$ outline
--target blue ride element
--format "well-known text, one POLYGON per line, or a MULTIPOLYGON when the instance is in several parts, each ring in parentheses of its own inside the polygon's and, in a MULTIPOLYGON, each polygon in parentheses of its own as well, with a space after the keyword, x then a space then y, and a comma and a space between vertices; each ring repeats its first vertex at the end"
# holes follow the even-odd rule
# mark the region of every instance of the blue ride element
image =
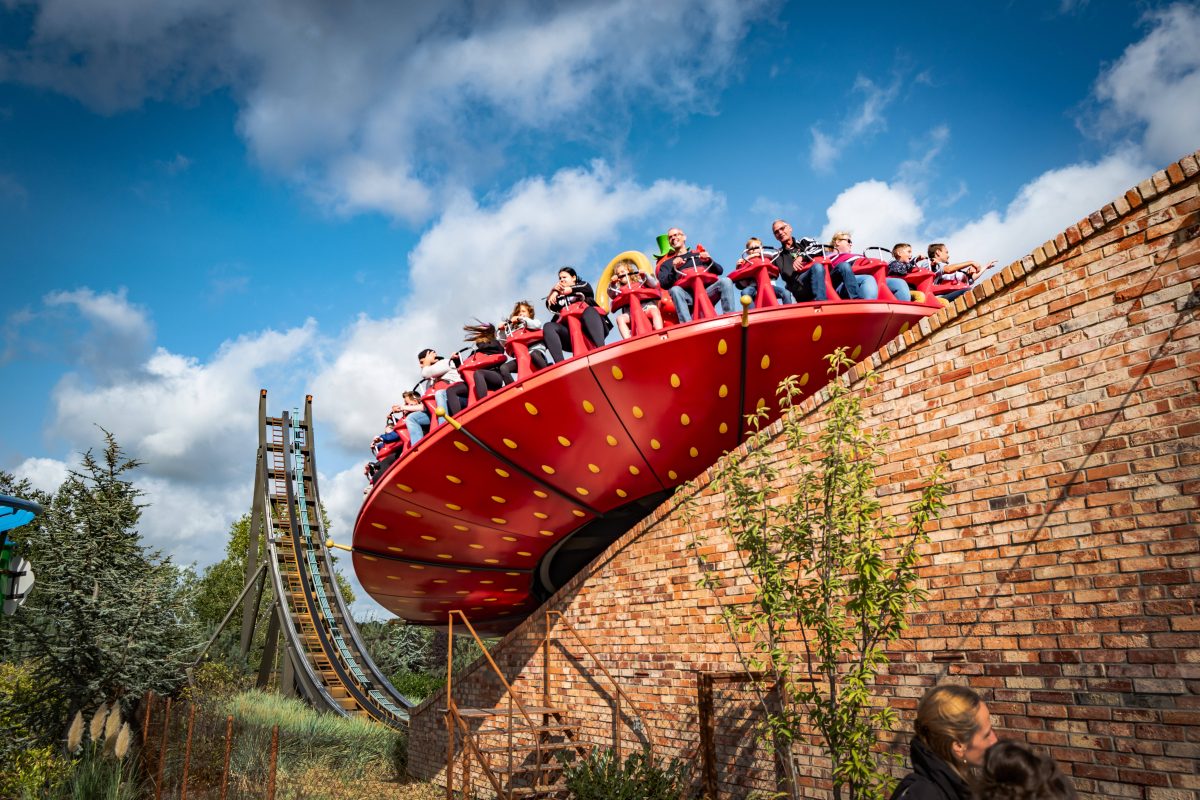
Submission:
POLYGON ((0 495, 0 533, 19 527, 28 523, 43 511, 42 507, 36 502, 5 495, 0 495))

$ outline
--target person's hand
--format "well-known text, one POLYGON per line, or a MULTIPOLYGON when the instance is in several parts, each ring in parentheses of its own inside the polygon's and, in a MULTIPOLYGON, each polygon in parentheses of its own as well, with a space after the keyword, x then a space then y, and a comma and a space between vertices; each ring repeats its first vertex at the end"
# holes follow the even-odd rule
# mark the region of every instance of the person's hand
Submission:
POLYGON ((685 264, 685 260, 681 257, 677 257, 673 259, 672 264, 673 267, 678 270, 683 268, 685 264))
POLYGON ((707 263, 711 263, 713 259, 708 253, 707 251, 702 251, 698 253, 698 258, 700 262, 707 263))
POLYGON ((736 263, 736 266, 740 267, 748 263, 746 259, 741 258, 740 257, 736 263))

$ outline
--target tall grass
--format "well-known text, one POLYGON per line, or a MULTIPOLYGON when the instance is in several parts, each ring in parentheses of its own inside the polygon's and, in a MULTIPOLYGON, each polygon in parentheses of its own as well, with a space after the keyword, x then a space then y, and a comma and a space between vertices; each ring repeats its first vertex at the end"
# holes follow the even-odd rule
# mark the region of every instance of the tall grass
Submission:
POLYGON ((248 691, 226 698, 215 711, 233 716, 239 729, 231 761, 235 771, 265 775, 268 767, 272 726, 279 725, 279 748, 278 771, 286 773, 315 769, 329 770, 347 779, 391 779, 403 774, 406 734, 360 717, 344 717, 331 713, 319 713, 299 700, 256 691, 248 691))

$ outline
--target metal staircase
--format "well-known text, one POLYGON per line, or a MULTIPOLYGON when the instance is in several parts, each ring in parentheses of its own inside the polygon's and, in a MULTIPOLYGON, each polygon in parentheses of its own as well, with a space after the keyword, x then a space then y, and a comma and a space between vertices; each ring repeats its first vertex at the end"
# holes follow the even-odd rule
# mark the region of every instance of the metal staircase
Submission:
POLYGON ((653 751, 653 743, 641 712, 561 613, 554 611, 546 613, 546 631, 540 645, 543 657, 543 695, 537 703, 519 697, 479 638, 467 617, 460 609, 449 612, 448 631, 453 636, 456 622, 464 626, 480 647, 486 665, 504 688, 503 703, 493 707, 463 707, 453 697, 453 655, 448 655, 445 718, 447 729, 446 798, 475 796, 477 776, 499 799, 565 797, 567 793, 562 777, 562 763, 588 754, 594 745, 579 740, 576 725, 571 722, 566 709, 551 703, 550 657, 553 634, 552 619, 580 645, 612 688, 614 719, 614 747, 618 761, 621 757, 621 740, 616 734, 617 722, 626 713, 633 719, 636 729, 644 733, 646 747, 653 751))

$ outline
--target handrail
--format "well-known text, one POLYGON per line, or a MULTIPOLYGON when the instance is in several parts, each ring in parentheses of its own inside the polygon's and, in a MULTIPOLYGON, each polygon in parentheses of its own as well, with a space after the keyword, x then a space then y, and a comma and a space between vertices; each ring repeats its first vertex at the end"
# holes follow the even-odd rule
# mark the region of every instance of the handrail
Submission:
MULTIPOLYGON (((546 612, 547 622, 551 616, 556 616, 595 663, 599 670, 612 683, 618 698, 624 698, 639 720, 646 735, 649 752, 654 753, 654 738, 641 710, 631 697, 625 693, 615 678, 567 620, 561 611, 549 610, 546 612)), ((619 738, 614 730, 614 745, 619 759, 620 753, 619 738)))
MULTIPOLYGON (((451 694, 452 688, 453 656, 453 628, 455 615, 460 617, 479 647, 485 659, 506 690, 511 706, 514 704, 526 721, 531 731, 537 727, 498 666, 493 659, 464 612, 458 608, 448 611, 448 635, 449 641, 446 692, 448 710, 453 709, 456 717, 457 711, 451 694)), ((542 750, 540 737, 534 736, 536 774, 540 776, 542 764, 542 750)), ((510 709, 508 716, 509 748, 511 758, 511 735, 514 718, 510 709)), ((451 765, 447 764, 448 771, 451 765)))

